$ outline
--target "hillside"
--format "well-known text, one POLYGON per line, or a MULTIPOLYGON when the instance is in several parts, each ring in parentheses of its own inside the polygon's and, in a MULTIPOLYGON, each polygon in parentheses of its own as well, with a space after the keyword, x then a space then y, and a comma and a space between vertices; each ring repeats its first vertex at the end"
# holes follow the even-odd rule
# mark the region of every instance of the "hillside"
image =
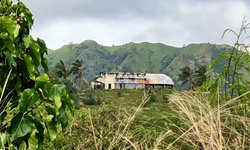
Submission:
MULTIPOLYGON (((83 60, 84 65, 86 69, 83 74, 85 79, 89 81, 99 74, 99 72, 141 72, 160 73, 164 73, 172 78, 175 82, 177 88, 179 88, 178 75, 180 72, 180 68, 181 68, 187 65, 193 68, 199 65, 207 65, 221 53, 222 51, 230 49, 230 47, 226 45, 216 45, 208 43, 196 44, 191 44, 181 48, 169 46, 165 45, 161 43, 150 43, 146 42, 140 43, 133 43, 133 42, 118 46, 110 46, 110 47, 101 45, 91 40, 87 40, 79 44, 70 44, 62 46, 61 48, 53 51, 49 51, 49 55, 47 56, 50 68, 51 70, 59 60, 63 60, 68 67, 75 59, 79 59, 83 60)), ((216 66, 214 71, 218 73, 223 66, 221 65, 216 66)))

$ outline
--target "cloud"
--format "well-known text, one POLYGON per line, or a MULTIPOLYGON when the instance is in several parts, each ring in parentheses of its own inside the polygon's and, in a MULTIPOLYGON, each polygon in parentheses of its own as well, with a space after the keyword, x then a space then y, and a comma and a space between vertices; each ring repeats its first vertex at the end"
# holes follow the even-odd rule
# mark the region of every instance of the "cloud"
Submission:
POLYGON ((141 42, 145 41, 152 42, 160 42, 175 46, 182 46, 183 44, 207 42, 216 43, 225 43, 232 44, 234 40, 231 35, 222 40, 220 38, 224 29, 229 28, 236 29, 240 27, 243 17, 250 13, 250 11, 247 9, 250 5, 249 1, 237 0, 239 1, 230 0, 226 1, 220 0, 205 0, 201 1, 195 0, 178 0, 174 1, 158 0, 126 0, 104 0, 100 1, 94 0, 76 0, 72 1, 68 0, 49 0, 37 1, 23 0, 33 13, 35 20, 35 25, 32 31, 32 35, 40 37, 45 40, 49 48, 56 49, 69 42, 81 42, 87 39, 92 39, 103 45, 117 45, 127 43, 132 41, 137 42, 141 42))

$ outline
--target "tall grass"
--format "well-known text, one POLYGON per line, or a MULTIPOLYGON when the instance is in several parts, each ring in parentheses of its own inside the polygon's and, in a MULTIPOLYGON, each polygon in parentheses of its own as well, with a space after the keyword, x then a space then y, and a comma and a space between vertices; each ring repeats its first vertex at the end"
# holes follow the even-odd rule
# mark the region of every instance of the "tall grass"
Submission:
POLYGON ((217 150, 228 149, 249 149, 249 142, 250 118, 245 115, 240 115, 233 111, 239 103, 241 97, 250 93, 250 91, 242 95, 233 99, 226 101, 220 100, 220 96, 217 97, 218 105, 215 107, 211 107, 210 103, 211 101, 209 94, 200 92, 194 93, 183 92, 172 94, 169 99, 171 108, 173 109, 180 119, 181 125, 179 128, 180 132, 174 142, 170 143, 167 147, 167 149, 176 148, 176 143, 181 143, 193 149, 217 150))
POLYGON ((145 93, 141 102, 133 112, 128 111, 128 107, 118 108, 117 107, 105 109, 101 107, 97 109, 91 109, 83 111, 79 117, 73 121, 71 128, 51 145, 44 148, 49 149, 97 149, 95 150, 107 149, 111 150, 116 149, 150 150, 167 149, 185 149, 183 150, 190 149, 218 150, 227 149, 250 149, 250 113, 246 111, 242 113, 237 110, 240 108, 248 108, 247 104, 243 103, 242 100, 247 100, 242 97, 248 96, 250 92, 248 92, 238 97, 226 101, 218 94, 215 96, 209 93, 195 92, 175 92, 169 96, 168 105, 169 109, 169 116, 166 116, 166 124, 157 129, 149 127, 151 122, 147 124, 139 124, 143 122, 138 121, 144 111, 159 105, 151 105, 148 107, 144 107, 149 98, 145 93), (211 101, 217 101, 217 105, 211 105, 211 101))

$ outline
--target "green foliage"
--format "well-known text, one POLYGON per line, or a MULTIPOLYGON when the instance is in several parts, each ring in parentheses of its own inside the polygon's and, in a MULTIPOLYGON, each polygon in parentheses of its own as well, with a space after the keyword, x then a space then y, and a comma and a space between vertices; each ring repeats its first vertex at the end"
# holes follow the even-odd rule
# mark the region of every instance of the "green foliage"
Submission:
POLYGON ((58 78, 63 78, 61 77, 66 78, 70 75, 69 71, 65 66, 64 62, 61 60, 60 60, 58 64, 57 62, 53 71, 56 75, 58 78))
POLYGON ((207 72, 207 66, 199 66, 197 70, 194 71, 194 70, 187 66, 186 66, 180 69, 181 74, 180 72, 179 76, 179 80, 182 81, 182 85, 188 84, 188 88, 189 90, 193 90, 198 87, 202 85, 207 79, 206 70, 207 72))
POLYGON ((73 81, 77 86, 78 87, 82 89, 86 89, 87 88, 86 86, 86 82, 83 77, 83 72, 85 69, 83 66, 83 61, 81 60, 76 59, 75 62, 73 62, 71 67, 69 71, 69 73, 72 73, 76 76, 73 79, 73 81))
POLYGON ((158 102, 157 101, 157 99, 155 93, 154 95, 155 92, 155 90, 154 92, 151 88, 148 92, 149 97, 148 101, 144 104, 144 107, 148 107, 150 104, 158 102))
POLYGON ((249 64, 250 60, 249 53, 249 45, 244 43, 239 43, 241 40, 242 36, 246 36, 248 35, 243 35, 249 28, 249 23, 246 22, 245 17, 244 19, 241 26, 239 30, 235 31, 231 29, 226 29, 223 34, 223 38, 224 37, 226 33, 233 33, 234 36, 235 34, 236 40, 234 46, 231 51, 226 51, 220 54, 219 57, 214 60, 208 67, 210 72, 212 71, 212 70, 221 59, 225 59, 229 60, 222 66, 225 66, 222 71, 220 75, 212 82, 212 81, 205 85, 204 87, 209 89, 213 92, 220 90, 224 92, 224 95, 225 99, 233 98, 237 95, 239 95, 243 94, 247 92, 249 88, 248 86, 250 82, 249 76, 250 74, 249 64))
POLYGON ((97 98, 96 98, 92 95, 91 95, 82 101, 85 103, 83 104, 88 105, 100 105, 101 103, 101 101, 99 97, 97 98))
POLYGON ((153 94, 151 94, 149 99, 149 103, 153 103, 157 101, 156 96, 153 94))
POLYGON ((198 87, 202 85, 207 79, 207 73, 206 75, 207 70, 207 66, 206 65, 204 66, 198 66, 198 68, 195 72, 195 86, 198 87))
POLYGON ((71 77, 69 76, 72 74, 74 75, 73 79, 73 83, 78 87, 76 88, 84 89, 88 88, 88 84, 86 82, 83 77, 83 72, 85 68, 83 66, 83 61, 81 60, 76 59, 69 68, 66 68, 66 67, 63 61, 61 60, 58 62, 56 64, 52 72, 52 76, 54 75, 55 77, 61 79, 63 76, 64 80, 65 81, 69 82, 66 79, 71 77))
POLYGON ((23 3, 19 1, 15 4, 10 0, 4 0, 0 2, 0 52, 0 89, 1 93, 0 102, 0 116, 1 120, 0 125, 0 145, 1 149, 36 149, 40 147, 46 135, 49 135, 53 141, 57 134, 59 128, 65 128, 68 122, 67 118, 66 107, 73 111, 73 104, 66 92, 64 84, 55 82, 54 80, 49 78, 48 71, 47 61, 44 56, 48 52, 45 43, 40 39, 35 40, 29 35, 31 27, 33 24, 32 14, 29 10, 23 3), (40 73, 39 68, 42 68, 44 73, 40 73))
POLYGON ((188 84, 188 89, 191 89, 189 90, 193 89, 194 83, 193 77, 194 79, 193 71, 194 70, 190 69, 191 68, 187 66, 185 67, 180 69, 181 74, 180 72, 179 76, 179 80, 182 81, 182 85, 186 84, 187 82, 188 84))
POLYGON ((101 102, 101 98, 94 93, 97 93, 93 90, 88 90, 81 92, 77 93, 78 99, 78 101, 82 102, 86 105, 99 105, 103 102, 101 102))

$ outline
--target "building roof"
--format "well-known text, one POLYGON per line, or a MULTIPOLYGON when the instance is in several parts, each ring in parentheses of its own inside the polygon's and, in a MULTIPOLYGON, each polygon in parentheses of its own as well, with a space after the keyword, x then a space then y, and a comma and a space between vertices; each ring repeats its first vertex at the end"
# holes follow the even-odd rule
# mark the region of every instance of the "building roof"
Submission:
POLYGON ((147 73, 145 77, 148 81, 149 79, 149 84, 165 84, 174 85, 174 83, 172 79, 171 78, 164 74, 157 74, 147 73))

